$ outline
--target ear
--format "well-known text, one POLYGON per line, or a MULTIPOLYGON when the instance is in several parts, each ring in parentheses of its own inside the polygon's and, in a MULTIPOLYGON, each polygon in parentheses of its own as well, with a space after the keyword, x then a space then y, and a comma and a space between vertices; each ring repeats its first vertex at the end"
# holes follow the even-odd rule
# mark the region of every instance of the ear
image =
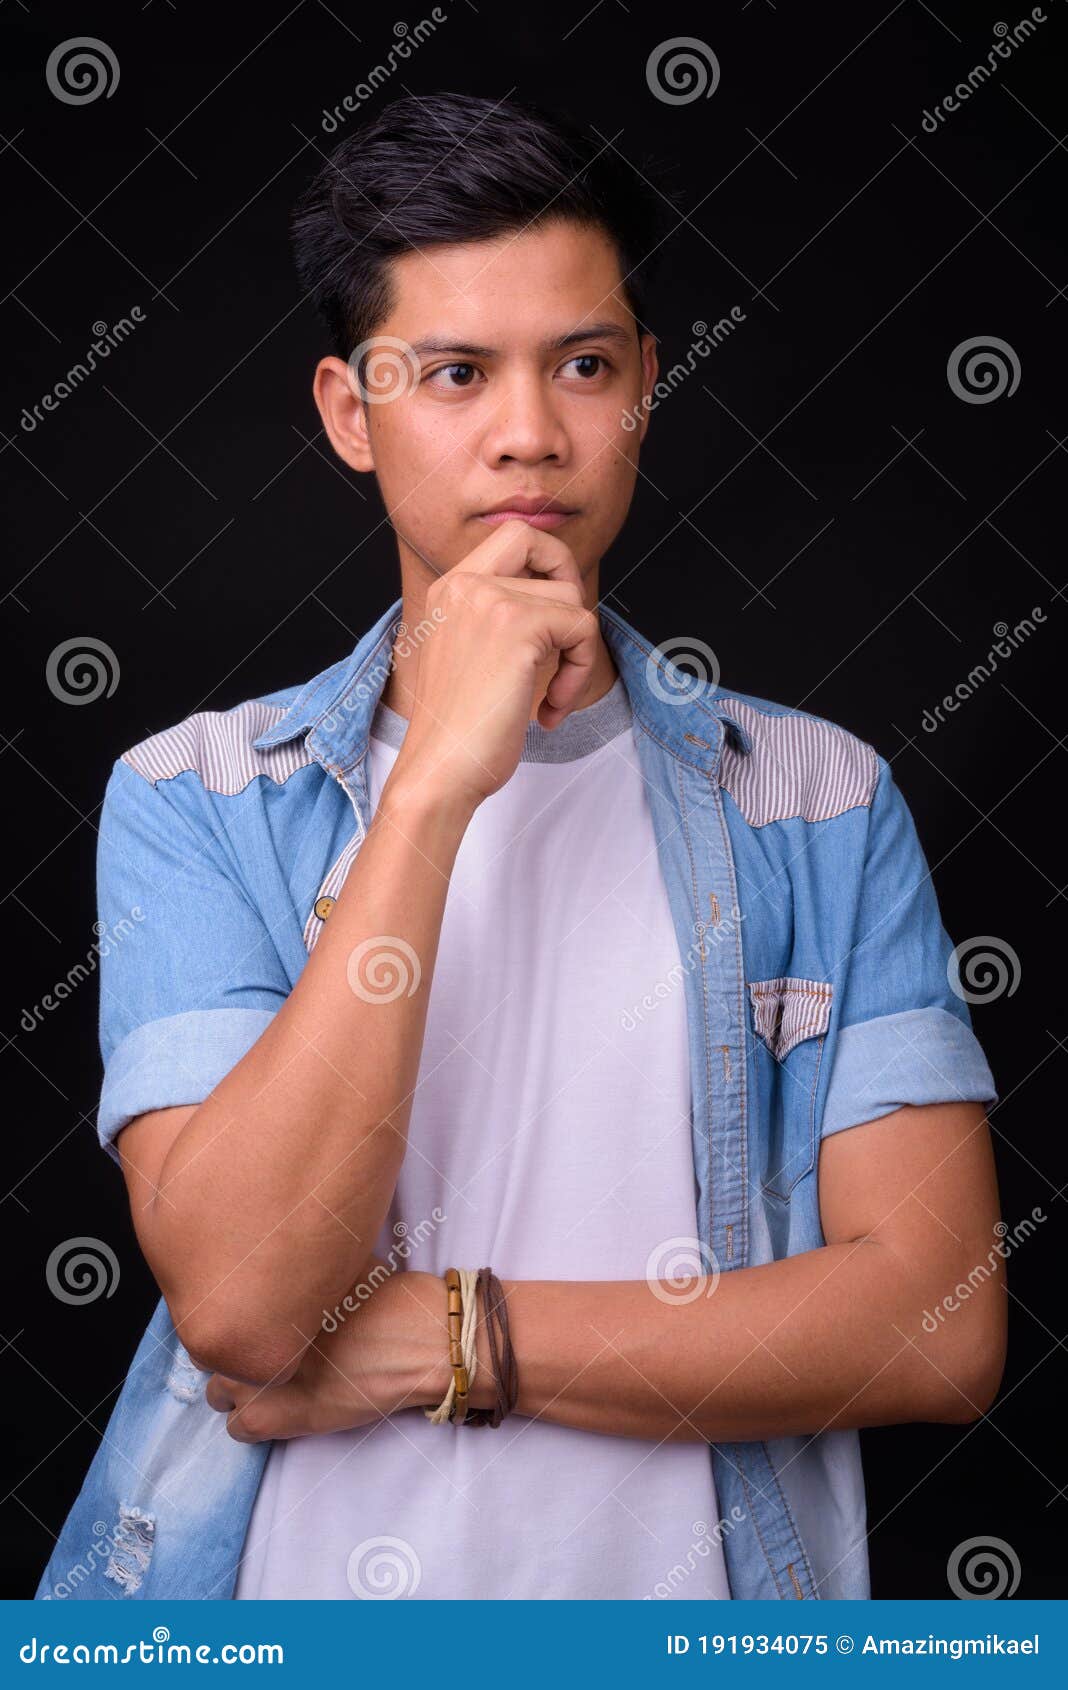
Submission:
POLYGON ((321 360, 317 367, 313 387, 313 393, 325 432, 338 456, 357 472, 369 472, 374 470, 373 457, 368 433, 366 408, 348 364, 338 357, 330 356, 321 360))
MULTIPOLYGON (((641 338, 642 384, 642 399, 651 399, 658 375, 657 339, 652 333, 643 332, 641 338)), ((651 413, 651 406, 643 403, 639 434, 639 440, 644 441, 649 425, 651 413)))

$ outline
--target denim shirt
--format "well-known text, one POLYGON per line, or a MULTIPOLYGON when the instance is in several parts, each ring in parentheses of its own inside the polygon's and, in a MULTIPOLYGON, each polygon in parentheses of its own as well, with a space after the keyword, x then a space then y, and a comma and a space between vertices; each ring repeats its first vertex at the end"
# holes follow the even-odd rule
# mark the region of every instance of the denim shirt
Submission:
MULTIPOLYGON (((687 1011, 695 1181, 702 1252, 710 1277, 821 1247, 817 1169, 821 1139, 908 1105, 995 1098, 993 1080, 954 982, 952 951, 913 822, 885 761, 869 746, 831 722, 698 681, 677 668, 614 612, 600 608, 600 626, 627 691, 679 953, 677 977, 656 990, 684 988, 687 1011)), ((127 750, 113 765, 101 818, 98 870, 103 1087, 97 1124, 102 1145, 117 1163, 116 1133, 142 1111, 199 1103, 256 1042, 297 981, 368 829, 368 727, 388 676, 394 637, 432 637, 431 624, 405 631, 398 599, 345 658, 308 682, 219 712, 203 711, 127 750)), ((160 1301, 137 1350, 100 1445, 40 1582, 39 1598, 230 1598, 268 1446, 231 1440, 160 1301)), ((869 1594, 864 1486, 857 1432, 813 1428, 810 1435, 709 1445, 732 1598, 866 1598, 869 1594)))

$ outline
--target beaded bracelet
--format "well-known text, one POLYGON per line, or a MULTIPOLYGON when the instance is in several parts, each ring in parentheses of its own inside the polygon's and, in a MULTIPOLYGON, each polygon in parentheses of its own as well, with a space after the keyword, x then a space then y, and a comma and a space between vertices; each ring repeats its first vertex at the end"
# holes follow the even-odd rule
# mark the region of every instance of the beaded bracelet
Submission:
POLYGON ((444 1275, 447 1294, 447 1314, 450 1364, 453 1370, 453 1378, 441 1403, 434 1409, 424 1409, 425 1416, 433 1423, 453 1422, 462 1425, 467 1418, 470 1386, 477 1371, 476 1349, 477 1309, 476 1289, 477 1277, 473 1270, 449 1268, 444 1275))

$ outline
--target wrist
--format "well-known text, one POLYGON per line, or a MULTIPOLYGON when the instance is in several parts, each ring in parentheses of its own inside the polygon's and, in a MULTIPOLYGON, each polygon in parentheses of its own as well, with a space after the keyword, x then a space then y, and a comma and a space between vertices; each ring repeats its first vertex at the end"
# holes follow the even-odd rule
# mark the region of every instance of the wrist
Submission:
POLYGON ((382 791, 376 815, 394 824, 408 837, 429 832, 441 842, 459 844, 478 804, 472 796, 452 785, 442 785, 415 767, 404 763, 402 751, 382 791))
POLYGON ((447 1391, 453 1377, 448 1355, 447 1302, 441 1275, 407 1269, 395 1277, 403 1282, 405 1320, 402 1338, 402 1407, 437 1407, 447 1391))

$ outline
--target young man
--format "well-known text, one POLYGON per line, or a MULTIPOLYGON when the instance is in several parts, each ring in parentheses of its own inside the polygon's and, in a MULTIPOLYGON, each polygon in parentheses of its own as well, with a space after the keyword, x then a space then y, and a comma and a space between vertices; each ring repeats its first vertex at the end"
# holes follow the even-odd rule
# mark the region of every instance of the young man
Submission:
MULTIPOLYGON (((862 1597, 869 1594, 858 1427, 916 1420, 971 1422, 990 1406, 1002 1371, 1005 1294, 991 1279, 932 1333, 923 1317, 988 1252, 998 1208, 984 1107, 995 1088, 950 974, 951 951, 913 824, 886 761, 839 726, 685 676, 599 599, 599 563, 626 520, 658 364, 644 320, 645 268, 660 227, 629 168, 538 111, 443 95, 400 101, 339 147, 297 209, 297 266, 334 339, 314 378, 323 428, 348 467, 375 476, 399 547, 402 594, 350 652, 306 683, 221 711, 201 711, 122 754, 108 784, 100 836, 100 918, 109 925, 136 904, 144 918, 103 964, 101 1140, 124 1172, 138 1236, 163 1295, 39 1593, 96 1597, 862 1597), (519 1387, 512 1411, 491 1430, 428 1416, 450 1390, 444 1270, 490 1265, 503 1285, 519 1387), (101 1519, 108 1549, 84 1565, 101 1519)), ((475 1338, 472 1406, 493 1408, 496 1372, 484 1317, 475 1338)))

